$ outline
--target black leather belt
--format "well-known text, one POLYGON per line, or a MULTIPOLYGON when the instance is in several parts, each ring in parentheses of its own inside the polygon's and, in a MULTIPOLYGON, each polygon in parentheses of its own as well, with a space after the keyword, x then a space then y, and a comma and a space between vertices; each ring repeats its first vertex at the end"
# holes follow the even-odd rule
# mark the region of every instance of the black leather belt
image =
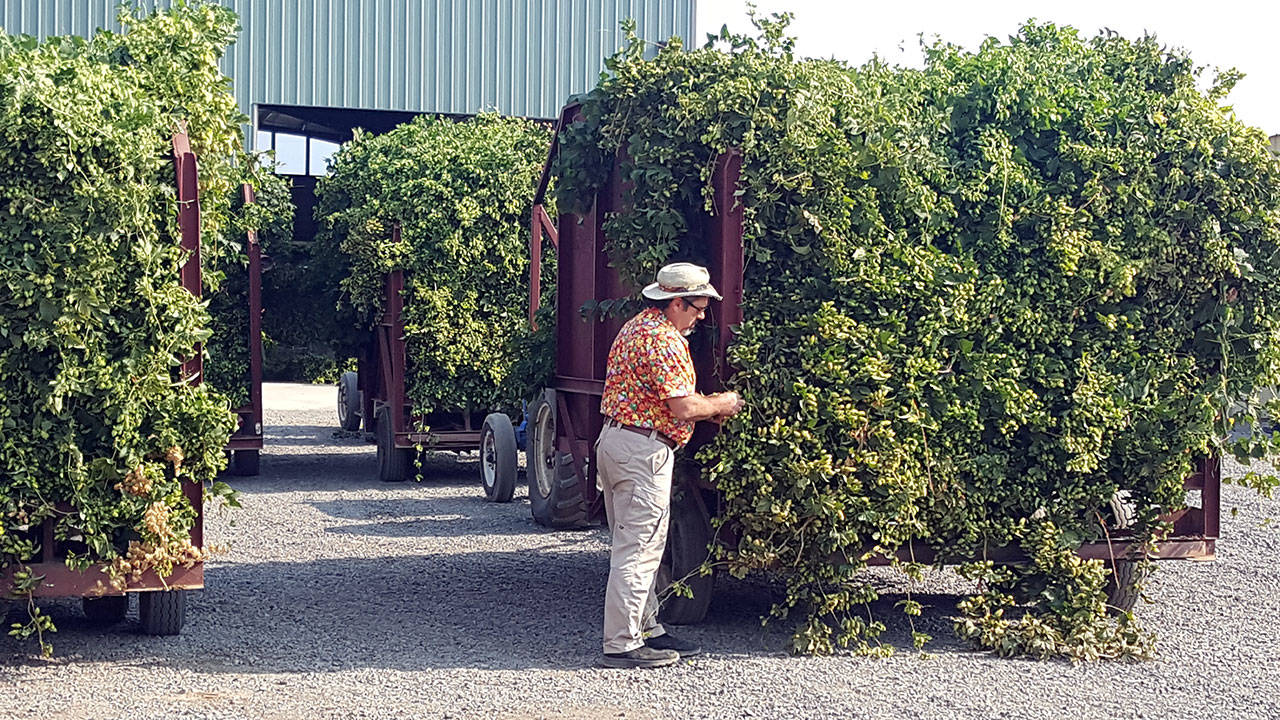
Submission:
POLYGON ((610 418, 606 418, 606 425, 637 433, 657 440, 673 450, 678 449, 678 443, 668 436, 652 428, 646 428, 638 426, 625 424, 610 418))

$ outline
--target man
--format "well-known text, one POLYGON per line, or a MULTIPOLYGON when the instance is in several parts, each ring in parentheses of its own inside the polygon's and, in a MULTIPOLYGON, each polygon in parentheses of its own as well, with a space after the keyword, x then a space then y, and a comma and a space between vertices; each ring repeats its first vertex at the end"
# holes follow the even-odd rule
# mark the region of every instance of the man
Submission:
POLYGON ((601 407, 605 422, 596 445, 597 468, 612 536, 611 564, 605 599, 604 639, 602 664, 610 668, 659 667, 700 652, 696 645, 675 638, 658 623, 654 582, 666 542, 675 451, 690 440, 696 420, 721 420, 740 411, 743 403, 735 391, 703 396, 696 391, 696 377, 686 337, 692 331, 712 300, 721 300, 705 268, 689 263, 674 263, 659 269, 657 280, 642 291, 650 306, 625 324, 610 348, 601 407))

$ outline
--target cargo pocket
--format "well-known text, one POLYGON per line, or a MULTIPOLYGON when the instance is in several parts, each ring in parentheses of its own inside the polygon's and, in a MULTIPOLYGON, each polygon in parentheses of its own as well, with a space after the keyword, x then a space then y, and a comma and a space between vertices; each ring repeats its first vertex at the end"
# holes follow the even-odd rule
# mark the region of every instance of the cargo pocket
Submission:
POLYGON ((671 480, 669 468, 673 460, 673 452, 664 446, 648 458, 653 474, 642 482, 634 483, 632 491, 633 519, 638 538, 642 543, 651 544, 670 513, 670 484, 671 480))

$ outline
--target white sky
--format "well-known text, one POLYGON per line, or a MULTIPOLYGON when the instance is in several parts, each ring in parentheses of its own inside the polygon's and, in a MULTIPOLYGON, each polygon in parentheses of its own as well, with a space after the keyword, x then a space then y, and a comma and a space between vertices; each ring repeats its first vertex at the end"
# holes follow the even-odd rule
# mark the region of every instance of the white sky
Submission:
MULTIPOLYGON (((986 35, 1007 38, 1028 18, 1073 26, 1088 38, 1104 27, 1135 39, 1147 32, 1155 35, 1163 44, 1186 48, 1196 64, 1211 69, 1233 67, 1247 74, 1227 99, 1243 122, 1263 129, 1268 135, 1280 133, 1280 4, 1274 0, 1202 0, 1198 2, 1135 0, 1059 0, 1055 2, 1040 0, 969 2, 962 0, 825 0, 755 0, 760 15, 788 10, 796 14, 789 33, 797 38, 797 53, 808 57, 835 57, 858 65, 876 53, 890 62, 906 65, 919 65, 918 34, 923 33, 974 50, 986 35)), ((717 32, 724 23, 734 32, 750 32, 745 0, 697 0, 697 43, 700 47, 707 32, 717 32)))

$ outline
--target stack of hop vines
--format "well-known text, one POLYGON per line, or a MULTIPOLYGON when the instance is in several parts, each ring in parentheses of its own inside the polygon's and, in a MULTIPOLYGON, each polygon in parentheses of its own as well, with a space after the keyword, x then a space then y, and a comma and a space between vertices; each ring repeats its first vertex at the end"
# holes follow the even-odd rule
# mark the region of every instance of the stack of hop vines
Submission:
MULTIPOLYGON (((664 261, 706 259, 698 227, 712 209, 710 179, 716 157, 732 148, 741 153, 746 266, 744 320, 729 351, 747 410, 729 421, 699 458, 724 497, 720 524, 732 527, 736 542, 713 559, 736 575, 766 572, 787 588, 772 614, 803 613, 791 646, 796 652, 887 651, 877 637, 885 626, 868 612, 878 593, 861 572, 872 554, 891 554, 915 540, 979 583, 954 623, 959 635, 998 653, 1085 659, 1147 657, 1154 640, 1128 612, 1109 613, 1104 586, 1111 566, 1079 559, 1073 549, 1121 524, 1111 500, 1126 497, 1130 528, 1145 543, 1166 530, 1159 516, 1186 503, 1183 482, 1196 458, 1224 452, 1261 458, 1269 440, 1258 431, 1260 391, 1280 380, 1280 172, 1261 131, 1240 124, 1220 103, 1235 78, 1225 74, 1204 91, 1192 59, 1149 38, 1083 37, 1070 28, 1032 23, 1006 41, 990 39, 974 53, 941 43, 927 48, 923 69, 796 59, 785 15, 758 21, 758 37, 723 34, 688 53, 676 40, 648 59, 638 40, 609 61, 609 74, 582 103, 581 120, 562 135, 558 171, 560 208, 572 212, 606 182, 616 157, 629 184, 625 207, 605 224, 613 263, 639 288, 664 261), (1014 568, 969 561, 991 547, 1013 547, 1030 561, 1014 568), (1236 422, 1255 431, 1229 447, 1222 439, 1236 422)), ((899 563, 902 571, 919 578, 919 563, 899 563)), ((1275 478, 1255 478, 1257 489, 1268 492, 1275 478)), ((918 602, 901 603, 908 617, 920 614, 918 602)))

